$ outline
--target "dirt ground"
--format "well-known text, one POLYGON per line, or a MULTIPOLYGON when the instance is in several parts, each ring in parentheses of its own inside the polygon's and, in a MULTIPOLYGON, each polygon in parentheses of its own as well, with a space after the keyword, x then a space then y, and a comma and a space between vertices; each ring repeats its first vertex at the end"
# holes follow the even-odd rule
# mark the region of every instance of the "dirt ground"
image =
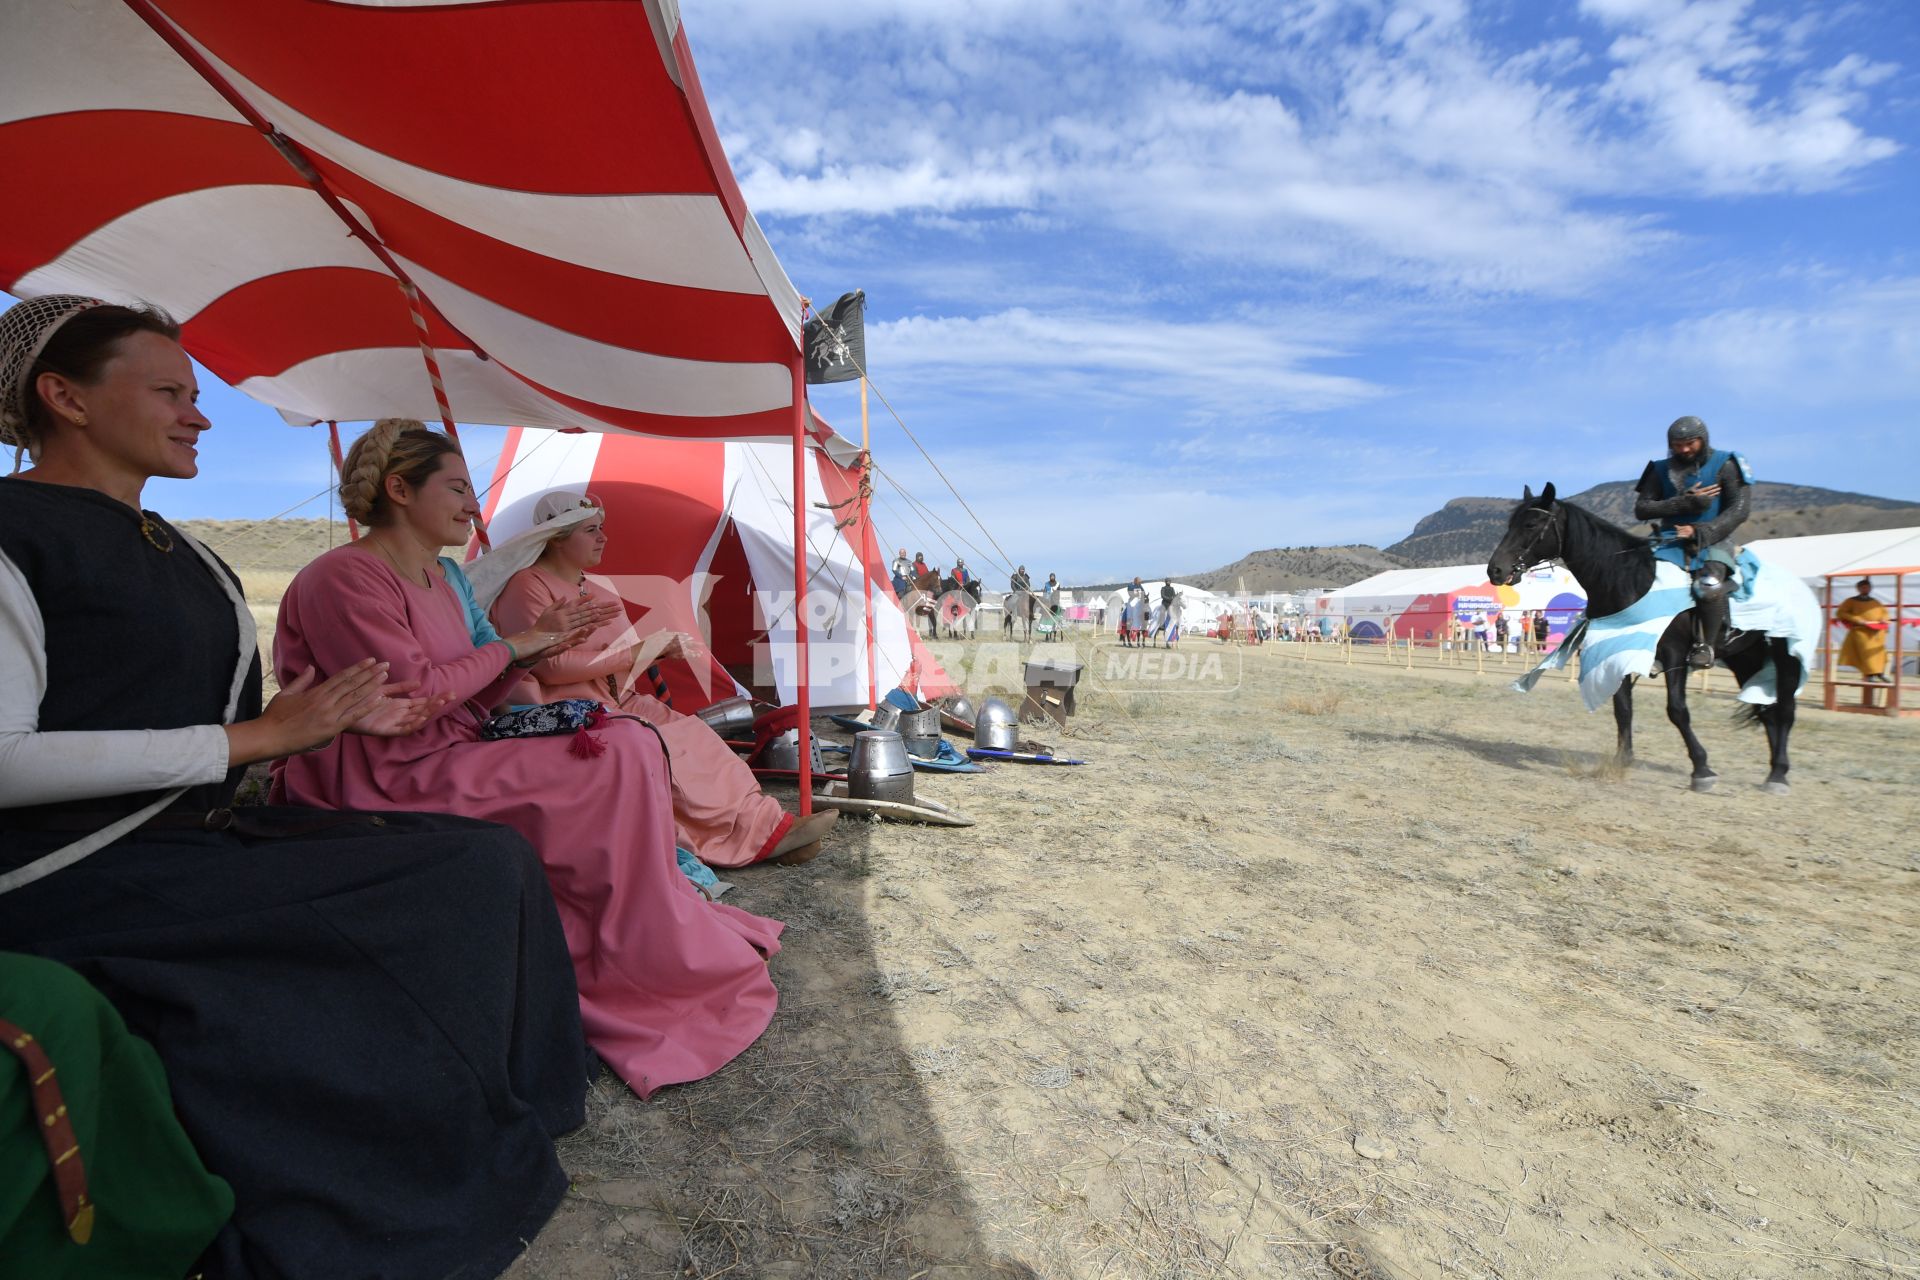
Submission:
POLYGON ((968 830, 843 821, 818 861, 736 872, 733 902, 787 921, 786 949, 772 961, 783 1005, 765 1037, 716 1077, 641 1101, 603 1073, 586 1128, 563 1144, 574 1191, 511 1274, 521 1280, 645 1277, 1819 1277, 1920 1275, 1920 986, 1912 969, 1920 948, 1920 723, 1802 710, 1791 797, 1763 795, 1764 743, 1720 695, 1695 706, 1722 784, 1695 796, 1657 690, 1640 696, 1639 763, 1623 775, 1606 767, 1613 729, 1557 677, 1523 698, 1499 674, 1341 665, 1335 649, 1218 650, 1241 666, 1237 692, 1106 692, 1087 686, 1069 732, 1037 735, 1093 763, 1078 769, 1001 765, 980 776, 920 776, 917 789, 978 819, 968 830))

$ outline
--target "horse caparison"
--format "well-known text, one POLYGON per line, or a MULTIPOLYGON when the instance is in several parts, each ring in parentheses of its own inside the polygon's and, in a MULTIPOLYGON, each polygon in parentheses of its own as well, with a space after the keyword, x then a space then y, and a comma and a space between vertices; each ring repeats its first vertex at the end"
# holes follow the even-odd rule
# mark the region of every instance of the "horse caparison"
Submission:
MULTIPOLYGON (((1486 566, 1490 583, 1513 585, 1534 565, 1556 560, 1564 564, 1586 592, 1589 616, 1604 617, 1624 610, 1649 593, 1656 575, 1652 540, 1622 529, 1576 505, 1557 500, 1551 483, 1536 497, 1529 487, 1509 518, 1507 530, 1486 566)), ((1717 646, 1716 653, 1743 686, 1771 658, 1775 666, 1779 695, 1772 705, 1754 707, 1743 703, 1737 715, 1765 728, 1771 768, 1763 789, 1780 795, 1788 792, 1788 742, 1796 713, 1793 692, 1801 684, 1801 665, 1785 640, 1743 632, 1717 646)), ((1694 791, 1709 791, 1719 778, 1708 765, 1708 754, 1693 730, 1687 702, 1687 654, 1692 643, 1693 621, 1690 608, 1675 616, 1661 636, 1655 652, 1656 672, 1666 679, 1668 717, 1682 737, 1692 765, 1691 786, 1694 791)), ((1616 759, 1625 766, 1633 760, 1632 725, 1634 678, 1629 676, 1612 698, 1617 732, 1616 759)))

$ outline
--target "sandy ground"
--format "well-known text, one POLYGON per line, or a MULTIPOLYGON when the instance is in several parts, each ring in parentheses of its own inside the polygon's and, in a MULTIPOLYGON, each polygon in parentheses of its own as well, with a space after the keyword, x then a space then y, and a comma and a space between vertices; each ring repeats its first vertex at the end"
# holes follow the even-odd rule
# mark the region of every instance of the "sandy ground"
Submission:
POLYGON ((767 1036, 716 1077, 639 1102, 610 1075, 596 1084, 589 1127, 563 1144, 574 1191, 510 1275, 571 1280, 629 1277, 1811 1277, 1920 1275, 1920 1078, 1915 1075, 1920 927, 1920 723, 1802 711, 1791 797, 1763 795, 1764 741, 1731 723, 1724 695, 1702 704, 1698 721, 1723 781, 1717 794, 1693 795, 1657 692, 1641 696, 1640 763, 1622 777, 1605 767, 1613 730, 1556 678, 1527 698, 1506 691, 1503 676, 1337 663, 1337 650, 1221 650, 1244 664, 1237 693, 1087 691, 1069 733, 1038 735, 1095 763, 1078 769, 1001 766, 978 777, 920 777, 919 790, 979 819, 965 831, 842 821, 828 853, 807 866, 737 872, 734 902, 788 921, 787 947, 773 962, 783 1005, 767 1036))

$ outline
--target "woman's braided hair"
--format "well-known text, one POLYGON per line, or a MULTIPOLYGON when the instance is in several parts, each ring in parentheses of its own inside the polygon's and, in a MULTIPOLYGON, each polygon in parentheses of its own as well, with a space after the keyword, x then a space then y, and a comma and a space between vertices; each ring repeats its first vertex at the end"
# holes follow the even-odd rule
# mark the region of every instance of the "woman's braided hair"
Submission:
POLYGON ((398 475, 411 487, 420 487, 438 468, 440 459, 447 454, 461 455, 457 442, 415 419, 389 418, 380 420, 351 446, 344 460, 339 494, 344 514, 366 528, 384 524, 391 507, 384 488, 387 477, 398 475))

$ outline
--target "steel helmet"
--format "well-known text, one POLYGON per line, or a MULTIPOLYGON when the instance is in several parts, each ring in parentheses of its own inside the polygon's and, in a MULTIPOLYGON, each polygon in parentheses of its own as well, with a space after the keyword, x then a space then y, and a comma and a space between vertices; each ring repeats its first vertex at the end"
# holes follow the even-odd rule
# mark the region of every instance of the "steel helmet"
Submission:
POLYGON ((975 741, 980 747, 999 750, 1016 750, 1017 721, 1011 705, 999 698, 987 698, 982 705, 975 723, 975 741))
POLYGON ((1667 441, 1670 447, 1686 440, 1699 439, 1706 445, 1709 439, 1707 425, 1698 417, 1689 415, 1678 418, 1667 428, 1667 441))

